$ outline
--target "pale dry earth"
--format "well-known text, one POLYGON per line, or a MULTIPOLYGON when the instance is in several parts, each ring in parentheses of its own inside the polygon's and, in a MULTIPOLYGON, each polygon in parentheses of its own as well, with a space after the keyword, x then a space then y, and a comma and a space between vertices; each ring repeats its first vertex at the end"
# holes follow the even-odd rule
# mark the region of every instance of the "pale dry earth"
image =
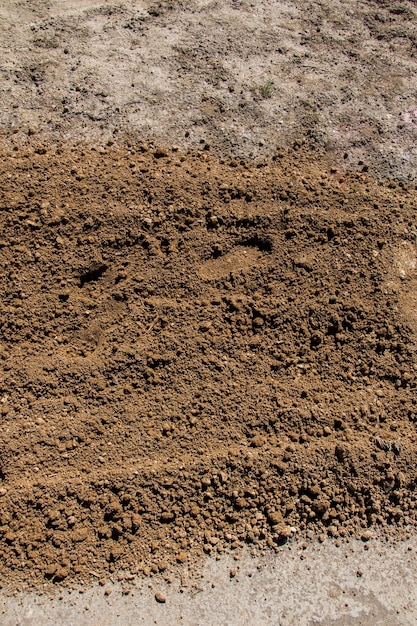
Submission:
POLYGON ((150 585, 139 580, 127 590, 121 583, 110 583, 104 588, 95 585, 81 593, 63 591, 59 600, 51 598, 48 594, 28 594, 0 601, 1 620, 4 626, 71 625, 90 626, 97 624, 109 626, 132 626, 138 624, 151 624, 197 626, 294 626, 414 626, 417 609, 415 556, 416 544, 415 538, 395 545, 377 541, 365 546, 361 541, 339 547, 329 541, 322 545, 310 546, 295 544, 275 555, 254 560, 245 552, 237 562, 229 556, 218 560, 208 559, 196 580, 184 589, 172 588, 162 581, 155 581, 150 585), (167 601, 163 604, 155 602, 155 592, 162 593, 167 601))
POLYGON ((276 148, 302 138, 312 146, 334 154, 337 164, 356 169, 360 160, 369 164, 374 175, 414 178, 416 168, 417 102, 416 47, 417 35, 415 2, 368 1, 343 2, 336 0, 320 2, 259 1, 255 2, 198 0, 178 2, 123 1, 119 2, 88 0, 79 1, 5 1, 0 8, 2 56, 0 83, 2 103, 0 117, 3 133, 16 132, 14 142, 23 143, 29 132, 36 132, 39 138, 104 143, 126 133, 195 149, 201 142, 209 143, 221 153, 241 156, 272 154, 276 148))

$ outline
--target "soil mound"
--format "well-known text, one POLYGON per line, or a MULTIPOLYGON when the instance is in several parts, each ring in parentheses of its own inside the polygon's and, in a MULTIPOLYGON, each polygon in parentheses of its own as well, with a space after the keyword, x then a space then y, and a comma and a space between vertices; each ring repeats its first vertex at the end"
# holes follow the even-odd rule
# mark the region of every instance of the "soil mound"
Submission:
POLYGON ((298 145, 267 162, 219 161, 204 150, 190 154, 147 146, 54 148, 47 145, 0 155, 1 370, 0 397, 0 574, 4 582, 86 579, 122 569, 149 574, 189 566, 201 553, 218 553, 250 543, 257 549, 279 545, 295 532, 370 537, 373 532, 399 531, 416 523, 416 371, 415 350, 417 271, 414 186, 373 181, 366 172, 342 174, 298 145))

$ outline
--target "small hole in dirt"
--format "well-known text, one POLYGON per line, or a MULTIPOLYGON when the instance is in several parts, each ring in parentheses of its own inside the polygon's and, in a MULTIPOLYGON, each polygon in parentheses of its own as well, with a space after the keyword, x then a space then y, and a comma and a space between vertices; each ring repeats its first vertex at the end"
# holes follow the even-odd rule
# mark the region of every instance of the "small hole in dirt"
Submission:
POLYGON ((241 241, 239 245, 256 248, 263 252, 272 252, 272 243, 270 239, 257 236, 259 235, 255 235, 243 241, 241 241))
POLYGON ((222 256, 223 252, 221 246, 220 246, 216 244, 216 245, 213 246, 212 253, 212 258, 215 259, 216 259, 222 256))
POLYGON ((96 281, 105 273, 108 268, 108 266, 104 264, 94 265, 88 270, 84 273, 80 275, 80 287, 87 283, 96 281))

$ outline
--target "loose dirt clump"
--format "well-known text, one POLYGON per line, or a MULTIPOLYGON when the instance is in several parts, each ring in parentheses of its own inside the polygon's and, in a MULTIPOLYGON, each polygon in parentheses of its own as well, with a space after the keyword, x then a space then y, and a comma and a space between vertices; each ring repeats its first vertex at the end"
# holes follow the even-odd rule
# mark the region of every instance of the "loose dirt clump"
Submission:
POLYGON ((172 567, 189 567, 201 553, 213 554, 244 545, 274 548, 296 532, 362 537, 416 525, 416 369, 415 352, 417 269, 415 218, 416 191, 406 184, 376 182, 365 173, 342 173, 298 145, 266 162, 220 161, 206 151, 188 153, 134 144, 104 149, 38 146, 1 154, 1 316, 0 573, 3 583, 85 580, 121 569, 166 575, 172 567))

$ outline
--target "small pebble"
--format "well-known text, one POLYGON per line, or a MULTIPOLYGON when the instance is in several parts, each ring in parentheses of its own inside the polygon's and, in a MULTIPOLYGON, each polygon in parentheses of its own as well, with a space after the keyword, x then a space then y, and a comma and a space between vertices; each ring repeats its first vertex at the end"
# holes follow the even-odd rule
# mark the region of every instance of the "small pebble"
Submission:
POLYGON ((159 603, 165 603, 166 601, 166 597, 160 592, 156 592, 155 595, 155 600, 159 603))

